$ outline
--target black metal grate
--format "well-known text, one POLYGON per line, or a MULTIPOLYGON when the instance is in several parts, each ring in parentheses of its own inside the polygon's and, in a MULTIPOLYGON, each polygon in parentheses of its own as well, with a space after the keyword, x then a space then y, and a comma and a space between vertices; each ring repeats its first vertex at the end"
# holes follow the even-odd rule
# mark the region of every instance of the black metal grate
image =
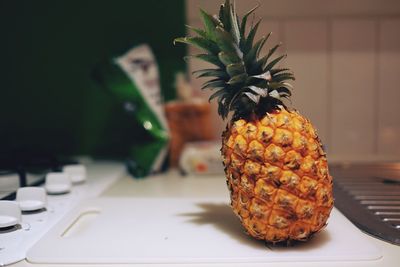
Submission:
POLYGON ((394 244, 400 245, 400 170, 399 165, 395 164, 373 165, 341 165, 333 166, 332 171, 334 178, 334 186, 335 206, 356 225, 362 230, 367 233, 394 244))
POLYGON ((17 189, 20 187, 31 186, 37 186, 44 183, 45 179, 45 174, 51 171, 61 171, 63 165, 68 164, 74 164, 78 162, 67 159, 60 159, 54 156, 42 155, 20 155, 16 156, 14 155, 6 157, 6 155, 0 155, 0 199, 5 200, 11 200, 15 199, 17 189))

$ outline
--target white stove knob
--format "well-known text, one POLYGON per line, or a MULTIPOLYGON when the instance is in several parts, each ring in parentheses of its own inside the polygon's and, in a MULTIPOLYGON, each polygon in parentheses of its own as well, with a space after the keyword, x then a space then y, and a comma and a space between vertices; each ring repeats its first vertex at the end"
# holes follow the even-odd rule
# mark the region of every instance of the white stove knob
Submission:
POLYGON ((22 211, 33 211, 42 209, 46 207, 47 202, 47 198, 45 189, 40 187, 24 187, 18 189, 16 199, 22 211))
POLYGON ((62 194, 70 192, 72 187, 70 178, 68 174, 59 172, 51 172, 53 173, 48 173, 46 176, 45 188, 48 194, 62 194))
POLYGON ((17 202, 14 201, 0 200, 0 228, 12 227, 20 223, 21 221, 21 211, 19 206, 17 202))
POLYGON ((63 168, 63 172, 69 174, 71 179, 72 183, 81 183, 85 181, 86 179, 86 168, 84 165, 78 164, 74 164, 76 165, 65 165, 63 168))

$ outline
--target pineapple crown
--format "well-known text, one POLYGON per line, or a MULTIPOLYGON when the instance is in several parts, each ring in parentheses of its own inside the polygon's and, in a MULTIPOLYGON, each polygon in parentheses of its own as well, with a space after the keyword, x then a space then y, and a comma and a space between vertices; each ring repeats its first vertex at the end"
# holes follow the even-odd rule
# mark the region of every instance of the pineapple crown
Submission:
POLYGON ((262 115, 271 109, 278 108, 285 105, 283 99, 290 99, 292 86, 286 81, 294 79, 294 75, 288 68, 276 68, 277 64, 287 55, 282 55, 272 59, 273 55, 281 44, 274 45, 265 56, 260 56, 261 49, 269 38, 271 33, 257 41, 254 41, 261 19, 256 24, 252 23, 248 34, 246 35, 247 19, 260 6, 258 5, 243 15, 241 21, 236 13, 235 6, 228 0, 220 6, 219 15, 212 16, 200 8, 200 14, 204 25, 204 29, 186 26, 197 35, 174 39, 174 43, 179 42, 196 46, 206 53, 190 56, 213 64, 216 68, 198 70, 193 72, 198 78, 203 77, 212 78, 203 84, 202 89, 210 89, 214 91, 209 100, 218 99, 218 113, 224 120, 232 110, 234 117, 244 117, 254 114, 262 115))

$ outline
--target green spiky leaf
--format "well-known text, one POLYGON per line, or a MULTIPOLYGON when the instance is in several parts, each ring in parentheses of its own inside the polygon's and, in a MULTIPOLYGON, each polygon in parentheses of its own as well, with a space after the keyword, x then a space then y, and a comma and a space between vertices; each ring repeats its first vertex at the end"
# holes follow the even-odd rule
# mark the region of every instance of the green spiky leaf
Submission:
POLYGON ((281 97, 290 97, 292 95, 291 91, 287 88, 286 87, 282 87, 277 89, 276 89, 278 93, 281 97))
POLYGON ((248 36, 245 41, 242 48, 243 53, 246 54, 249 52, 252 47, 254 39, 255 36, 261 21, 261 19, 254 25, 256 26, 252 27, 250 31, 248 36))
POLYGON ((226 86, 226 82, 218 78, 216 79, 214 79, 207 82, 203 84, 203 86, 201 88, 202 90, 210 88, 224 88, 226 86))
POLYGON ((245 92, 244 95, 246 96, 252 101, 257 104, 259 103, 260 99, 260 95, 249 92, 245 92))
POLYGON ((265 56, 260 59, 259 59, 249 67, 249 71, 248 71, 250 75, 253 75, 259 73, 263 71, 263 68, 267 62, 268 58, 269 57, 265 56))
POLYGON ((199 10, 204 25, 204 29, 188 27, 197 36, 176 39, 175 41, 193 45, 205 50, 205 53, 193 57, 213 64, 217 68, 209 68, 194 72, 199 78, 205 77, 211 79, 203 84, 202 89, 214 90, 209 100, 218 99, 218 114, 225 119, 232 110, 235 116, 247 116, 251 113, 264 114, 271 108, 275 109, 280 105, 285 105, 282 100, 291 96, 292 87, 287 81, 294 80, 294 75, 289 69, 276 67, 285 56, 274 56, 280 45, 273 46, 266 55, 262 55, 262 49, 271 33, 257 41, 255 39, 261 20, 247 28, 248 19, 258 7, 258 5, 246 13, 242 18, 238 17, 235 6, 230 0, 225 0, 219 11, 218 17, 213 16, 203 10, 199 10))
POLYGON ((256 4, 258 5, 256 6, 250 10, 243 16, 240 27, 240 34, 243 39, 245 35, 245 31, 248 17, 260 6, 260 4, 256 4))
POLYGON ((283 56, 280 56, 269 63, 268 64, 264 69, 265 72, 270 70, 280 61, 287 56, 285 55, 281 55, 283 56))
POLYGON ((226 91, 223 89, 221 89, 212 94, 209 98, 209 102, 215 98, 219 97, 217 98, 219 98, 223 96, 225 93, 226 95, 226 91))
POLYGON ((285 86, 284 85, 282 82, 269 82, 268 85, 269 90, 272 91, 285 86))
POLYGON ((224 5, 223 3, 220 7, 219 13, 218 17, 221 22, 224 26, 225 30, 226 29, 227 21, 228 23, 229 19, 225 17, 224 11, 225 11, 224 5))
POLYGON ((216 38, 216 42, 221 51, 226 51, 232 53, 236 53, 236 50, 234 45, 234 41, 232 35, 219 26, 217 26, 215 32, 216 38))
POLYGON ((230 64, 237 63, 241 62, 240 58, 234 53, 230 52, 223 52, 225 51, 221 52, 218 55, 219 60, 226 66, 230 64))
POLYGON ((229 77, 226 72, 220 69, 203 69, 205 70, 201 70, 201 72, 194 72, 192 73, 197 75, 197 78, 208 77, 217 77, 224 80, 227 79, 229 79, 229 77))
POLYGON ((230 17, 229 19, 230 13, 231 5, 229 0, 226 0, 224 4, 222 4, 220 8, 219 17, 224 26, 224 29, 229 32, 230 32, 231 28, 230 17))
POLYGON ((219 27, 219 22, 214 18, 206 12, 204 10, 200 9, 200 15, 202 19, 203 23, 205 27, 205 31, 207 35, 210 40, 215 41, 215 29, 218 25, 219 27))
POLYGON ((268 90, 266 88, 262 88, 255 86, 251 86, 247 87, 247 88, 252 91, 256 94, 262 96, 260 97, 264 97, 268 96, 268 90))
POLYGON ((279 99, 281 98, 277 90, 273 89, 275 90, 272 90, 269 94, 269 96, 273 98, 281 100, 279 99))
POLYGON ((268 53, 267 56, 267 60, 270 58, 281 45, 281 43, 278 43, 278 44, 271 48, 268 53))
POLYGON ((237 20, 237 16, 234 8, 230 8, 230 13, 229 15, 231 27, 231 32, 234 40, 237 45, 239 45, 240 39, 240 32, 237 20))
POLYGON ((227 83, 227 84, 232 85, 244 84, 247 78, 248 77, 246 73, 243 73, 232 77, 227 83))
POLYGON ((224 64, 219 60, 218 56, 210 54, 197 54, 199 55, 188 56, 191 57, 196 58, 201 60, 212 64, 219 67, 224 67, 224 64))
POLYGON ((295 78, 292 73, 284 72, 283 73, 277 74, 272 77, 273 81, 277 82, 281 82, 287 80, 295 80, 295 78))
POLYGON ((174 43, 181 42, 179 43, 184 43, 188 44, 193 45, 199 48, 207 51, 210 53, 214 54, 218 54, 219 50, 219 48, 215 43, 210 40, 200 37, 183 37, 181 38, 176 38, 174 41, 174 43))
POLYGON ((229 75, 231 77, 241 74, 245 73, 245 68, 243 64, 241 63, 233 63, 235 64, 230 64, 226 67, 226 71, 229 75))
POLYGON ((290 69, 288 68, 278 68, 274 69, 271 69, 270 72, 273 77, 274 75, 279 73, 282 72, 290 71, 290 69))
POLYGON ((208 36, 206 32, 204 30, 197 28, 187 25, 185 25, 188 29, 196 33, 201 37, 204 38, 208 38, 208 36))
POLYGON ((260 52, 263 46, 267 40, 269 36, 269 35, 267 36, 262 38, 254 44, 254 45, 246 55, 245 54, 244 60, 247 67, 250 68, 254 63, 260 52))

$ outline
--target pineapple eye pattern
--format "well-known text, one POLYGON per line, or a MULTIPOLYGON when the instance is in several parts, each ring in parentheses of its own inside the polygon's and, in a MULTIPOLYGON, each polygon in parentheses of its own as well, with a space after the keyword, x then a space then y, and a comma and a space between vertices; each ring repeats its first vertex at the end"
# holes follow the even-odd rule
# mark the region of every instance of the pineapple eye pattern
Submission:
MULTIPOLYGON (((233 171, 238 172, 237 179, 242 180, 235 189, 231 191, 231 198, 236 199, 238 194, 247 195, 247 199, 251 199, 250 204, 232 206, 248 233, 256 238, 275 243, 293 240, 305 241, 318 232, 326 225, 326 221, 333 206, 332 185, 332 180, 329 173, 325 156, 318 153, 307 153, 304 146, 289 145, 281 140, 285 140, 282 136, 294 136, 302 140, 309 140, 311 152, 316 151, 320 145, 318 137, 312 137, 309 130, 298 131, 293 127, 288 129, 286 124, 275 125, 280 120, 274 119, 280 112, 290 112, 282 110, 268 114, 268 124, 273 130, 273 135, 267 143, 259 142, 259 128, 257 134, 246 138, 241 134, 247 134, 247 124, 236 124, 234 132, 229 125, 223 134, 225 140, 240 140, 240 148, 231 154, 231 160, 224 167, 231 184, 235 182, 232 175, 233 171), (259 154, 263 152, 263 160, 258 159, 259 154)), ((293 116, 301 116, 298 112, 293 116)), ((266 120, 267 114, 262 120, 266 120)), ((229 157, 228 153, 223 156, 229 157)))

